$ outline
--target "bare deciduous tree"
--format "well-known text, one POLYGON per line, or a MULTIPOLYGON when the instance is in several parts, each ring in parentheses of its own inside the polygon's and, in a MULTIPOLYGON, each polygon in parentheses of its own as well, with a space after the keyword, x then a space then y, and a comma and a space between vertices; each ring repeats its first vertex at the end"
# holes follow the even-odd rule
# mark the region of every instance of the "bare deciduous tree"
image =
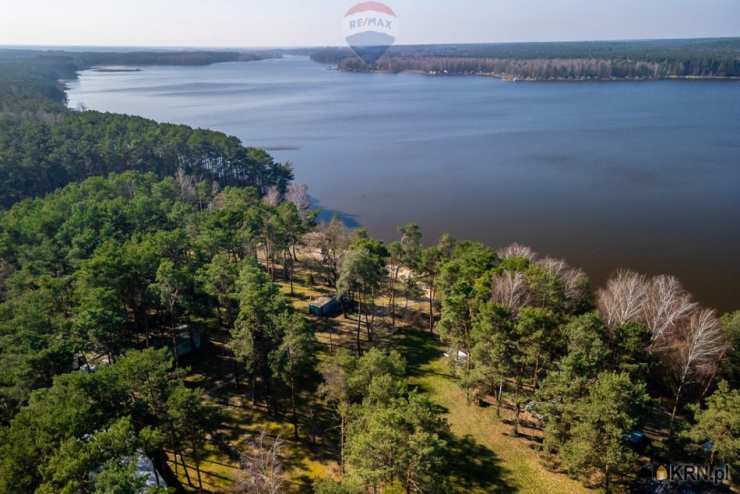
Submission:
POLYGON ((530 248, 526 246, 516 243, 510 245, 499 250, 497 253, 498 256, 504 259, 508 258, 517 257, 524 258, 533 261, 537 258, 537 254, 530 248))
POLYGON ((717 361, 724 352, 727 344, 722 331, 721 324, 714 311, 707 309, 693 311, 682 331, 676 344, 674 353, 676 361, 674 366, 676 390, 673 410, 671 416, 671 432, 682 394, 688 384, 692 383, 717 361))
POLYGON ((352 233, 339 219, 334 218, 331 222, 320 224, 315 235, 316 240, 315 245, 319 252, 321 269, 328 285, 332 287, 336 287, 340 268, 343 258, 349 246, 352 237, 352 233))
POLYGON ((633 272, 622 271, 608 282, 606 288, 598 291, 598 307, 607 325, 612 327, 629 322, 641 323, 650 331, 651 337, 650 351, 659 355, 672 374, 675 387, 674 404, 670 420, 672 434, 674 421, 683 395, 688 385, 709 379, 725 353, 727 346, 719 320, 713 310, 700 308, 675 277, 664 275, 649 279, 633 272))
POLYGON ((281 194, 277 187, 271 185, 267 190, 262 200, 264 204, 270 207, 275 207, 279 205, 282 199, 281 194))
POLYGON ((568 265, 564 260, 548 257, 537 261, 537 265, 546 271, 562 279, 565 275, 565 273, 571 269, 568 265))
POLYGON ((586 298, 590 299, 590 284, 589 279, 585 272, 580 269, 568 269, 563 275, 562 279, 564 283, 565 293, 569 300, 576 300, 586 298))
POLYGON ((282 459, 283 442, 280 437, 270 438, 265 431, 262 431, 257 438, 249 443, 241 458, 241 471, 232 491, 236 494, 279 494, 285 491, 285 483, 282 459))
POLYGON ((195 202, 197 198, 196 187, 196 181, 195 177, 186 174, 184 169, 180 167, 177 170, 175 176, 175 180, 180 189, 180 194, 183 199, 188 202, 195 202))
POLYGON ((647 295, 647 288, 648 284, 645 276, 629 271, 619 271, 617 275, 608 281, 606 287, 598 291, 597 298, 598 307, 607 325, 613 327, 629 322, 640 321, 643 313, 643 309, 647 295))
POLYGON ((646 291, 642 313, 643 322, 650 329, 652 344, 661 344, 674 331, 681 321, 688 317, 697 306, 691 299, 690 295, 684 290, 676 277, 664 275, 655 277, 650 281, 646 291))
POLYGON ((529 302, 529 289, 525 275, 519 272, 512 272, 508 271, 493 276, 492 285, 492 301, 511 310, 512 312, 516 313, 529 302))
POLYGON ((311 204, 308 192, 308 186, 304 184, 293 184, 289 185, 284 198, 289 202, 293 203, 299 211, 305 211, 309 209, 311 204))
POLYGON ((675 277, 664 275, 654 277, 649 279, 643 275, 628 271, 621 271, 615 277, 608 281, 606 288, 598 291, 598 306, 608 326, 616 326, 629 322, 638 322, 645 325, 651 331, 651 340, 654 348, 671 344, 671 335, 681 324, 685 325, 686 321, 697 306, 675 277))
POLYGON ((570 267, 565 261, 548 257, 537 261, 537 265, 546 271, 557 277, 563 284, 565 295, 569 301, 575 302, 588 296, 589 287, 587 275, 582 270, 570 267))

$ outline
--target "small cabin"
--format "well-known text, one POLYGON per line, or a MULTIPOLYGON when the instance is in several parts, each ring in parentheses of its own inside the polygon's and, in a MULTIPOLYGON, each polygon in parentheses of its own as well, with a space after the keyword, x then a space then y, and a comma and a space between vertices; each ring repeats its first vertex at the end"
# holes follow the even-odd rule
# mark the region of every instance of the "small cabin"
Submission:
POLYGON ((173 353, 178 358, 188 355, 200 349, 204 343, 203 332, 202 328, 196 328, 186 325, 182 325, 177 328, 176 345, 173 353))
POLYGON ((319 317, 331 317, 339 314, 342 310, 341 302, 334 297, 322 297, 312 301, 309 305, 309 313, 319 317))

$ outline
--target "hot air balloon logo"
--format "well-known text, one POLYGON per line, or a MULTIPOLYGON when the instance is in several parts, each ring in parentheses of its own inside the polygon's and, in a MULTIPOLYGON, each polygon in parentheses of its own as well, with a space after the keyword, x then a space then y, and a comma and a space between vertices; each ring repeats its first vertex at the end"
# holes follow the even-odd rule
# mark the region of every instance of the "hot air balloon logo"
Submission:
POLYGON ((374 65, 396 41, 399 31, 399 18, 392 9, 381 2, 370 1, 357 4, 348 10, 342 21, 343 32, 347 42, 360 59, 369 65, 374 65))

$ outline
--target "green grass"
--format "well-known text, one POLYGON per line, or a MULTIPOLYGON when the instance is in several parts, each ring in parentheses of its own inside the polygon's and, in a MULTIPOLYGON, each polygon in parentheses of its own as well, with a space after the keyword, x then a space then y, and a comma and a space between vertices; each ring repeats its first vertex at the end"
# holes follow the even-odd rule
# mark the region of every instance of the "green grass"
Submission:
MULTIPOLYGON (((283 453, 283 461, 286 473, 286 493, 302 493, 311 492, 310 486, 314 480, 327 477, 337 470, 336 463, 330 460, 320 448, 310 446, 304 436, 299 441, 293 440, 292 427, 287 421, 276 421, 249 405, 236 404, 222 406, 221 411, 226 416, 219 430, 226 435, 230 444, 238 447, 264 430, 272 437, 281 437, 284 442, 283 453)), ((216 493, 228 492, 240 473, 238 461, 230 458, 213 445, 209 444, 207 457, 200 466, 205 492, 216 493)), ((178 477, 187 492, 198 492, 198 488, 189 486, 181 466, 178 469, 178 477)), ((195 468, 190 463, 188 469, 192 482, 197 485, 195 468)), ((174 465, 170 456, 171 466, 174 471, 174 465)))
POLYGON ((466 403, 465 395, 452 376, 446 359, 442 354, 441 346, 429 334, 416 331, 404 331, 400 342, 405 351, 410 367, 411 381, 430 396, 433 401, 445 410, 451 428, 452 436, 450 443, 451 451, 452 488, 457 492, 472 493, 485 493, 506 492, 562 494, 594 493, 578 482, 560 473, 550 471, 543 466, 536 449, 538 443, 511 435, 511 426, 496 416, 495 407, 484 408, 466 403))
MULTIPOLYGON (((443 346, 430 333, 407 327, 394 332, 387 327, 378 331, 375 344, 386 349, 400 350, 408 363, 408 372, 411 383, 428 394, 446 415, 451 431, 447 438, 449 453, 450 493, 565 493, 570 494, 593 493, 581 484, 562 474, 546 470, 538 456, 536 442, 511 435, 511 426, 496 416, 495 407, 485 408, 467 404, 464 393, 455 381, 443 355, 443 346)), ((193 372, 189 377, 189 383, 208 389, 218 389, 216 401, 225 417, 220 430, 232 446, 238 448, 264 428, 285 440, 285 466, 289 483, 288 492, 298 493, 309 492, 313 480, 337 475, 338 468, 335 448, 328 443, 311 445, 304 430, 299 441, 294 441, 288 415, 277 419, 268 415, 262 406, 254 407, 247 400, 247 389, 236 389, 229 383, 233 365, 223 346, 226 335, 221 333, 213 342, 212 352, 193 363, 193 372)), ((212 445, 208 457, 202 466, 204 482, 207 492, 227 492, 239 471, 238 462, 212 445)), ((353 350, 355 321, 340 316, 333 319, 308 317, 317 329, 317 337, 324 345, 318 358, 325 358, 327 350, 341 345, 353 350)), ((291 301, 299 312, 307 313, 308 300, 329 292, 326 288, 306 287, 302 282, 296 282, 291 301)), ((424 303, 413 303, 411 308, 423 314, 424 303)), ((284 294, 289 295, 290 289, 286 283, 279 283, 284 294)), ((426 324, 426 316, 418 319, 419 326, 426 324)), ((536 435, 537 431, 524 429, 527 434, 536 435)), ((303 398, 312 401, 316 398, 308 394, 303 398)), ((363 345, 368 345, 363 330, 363 345)), ((325 416, 321 426, 328 425, 325 416)), ((195 470, 189 470, 194 481, 195 470)), ((180 478, 185 481, 181 467, 180 478)))
MULTIPOLYGON (((312 444, 304 427, 298 440, 294 440, 293 429, 288 412, 284 407, 279 417, 272 416, 267 412, 265 403, 252 404, 250 398, 251 393, 246 382, 240 381, 240 386, 236 388, 233 378, 234 366, 230 352, 224 347, 228 336, 227 332, 218 329, 213 321, 209 345, 205 351, 183 362, 191 371, 185 380, 192 386, 198 386, 206 392, 208 401, 219 409, 222 419, 217 431, 229 446, 237 450, 242 449, 247 441, 255 437, 264 429, 272 437, 279 436, 284 441, 283 460, 287 480, 286 493, 308 493, 314 480, 334 475, 338 470, 332 448, 324 443, 312 444)), ((228 492, 240 473, 238 458, 230 457, 227 451, 209 441, 207 457, 201 466, 201 471, 205 492, 210 493, 228 492)), ((322 293, 316 290, 295 285, 295 296, 290 298, 299 312, 307 313, 307 300, 322 293)), ((178 466, 178 477, 186 492, 198 492, 197 487, 190 487, 181 465, 178 466)), ((191 458, 186 458, 191 479, 197 486, 196 475, 191 458)), ((303 393, 304 405, 316 398, 309 393, 303 393)), ((290 288, 281 283, 281 289, 287 294, 290 288)), ((170 466, 175 469, 173 458, 170 454, 170 466)), ((305 426, 307 420, 304 416, 301 424, 305 426)))

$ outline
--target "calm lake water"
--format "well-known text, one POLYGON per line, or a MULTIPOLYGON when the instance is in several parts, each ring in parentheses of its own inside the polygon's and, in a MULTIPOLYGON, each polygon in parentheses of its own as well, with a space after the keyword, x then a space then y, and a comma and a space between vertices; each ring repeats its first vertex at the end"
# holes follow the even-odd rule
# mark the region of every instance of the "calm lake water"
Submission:
POLYGON ((141 115, 158 120, 216 129, 238 136, 245 144, 269 149, 278 160, 293 162, 297 181, 307 184, 321 206, 369 229, 371 233, 387 240, 396 238, 396 226, 411 221, 421 225, 429 242, 444 232, 500 247, 515 240, 584 268, 597 285, 622 266, 649 273, 675 273, 702 302, 724 310, 740 309, 740 82, 509 83, 489 78, 340 73, 299 56, 277 60, 220 64, 204 67, 148 67, 139 72, 85 72, 69 87, 70 106, 141 115))

